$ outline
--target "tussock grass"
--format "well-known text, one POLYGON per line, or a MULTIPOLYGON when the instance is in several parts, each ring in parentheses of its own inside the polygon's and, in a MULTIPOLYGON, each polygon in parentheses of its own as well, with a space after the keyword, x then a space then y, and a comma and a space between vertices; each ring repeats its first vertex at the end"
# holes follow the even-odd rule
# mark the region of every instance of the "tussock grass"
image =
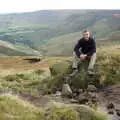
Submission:
POLYGON ((41 87, 41 82, 47 75, 48 74, 44 71, 40 69, 39 69, 37 70, 36 70, 30 73, 26 73, 16 74, 8 75, 4 77, 3 77, 0 79, 1 85, 0 89, 3 90, 13 91, 18 92, 25 92, 36 93, 40 92, 41 88, 40 85, 41 87))
POLYGON ((18 96, 14 96, 9 94, 4 94, 6 95, 0 95, 0 119, 3 120, 9 120, 7 119, 12 120, 37 120, 41 118, 41 120, 42 120, 43 115, 43 111, 39 108, 37 108, 29 103, 20 99, 18 96))
POLYGON ((64 106, 58 103, 57 103, 46 109, 47 108, 42 109, 30 104, 29 102, 25 101, 24 101, 17 96, 9 94, 3 94, 5 95, 0 95, 0 120, 34 120, 62 120, 60 119, 67 120, 82 120, 80 119, 87 120, 106 120, 106 119, 105 115, 104 115, 100 113, 100 114, 92 109, 86 106, 80 105, 82 106, 78 106, 64 105, 64 106))

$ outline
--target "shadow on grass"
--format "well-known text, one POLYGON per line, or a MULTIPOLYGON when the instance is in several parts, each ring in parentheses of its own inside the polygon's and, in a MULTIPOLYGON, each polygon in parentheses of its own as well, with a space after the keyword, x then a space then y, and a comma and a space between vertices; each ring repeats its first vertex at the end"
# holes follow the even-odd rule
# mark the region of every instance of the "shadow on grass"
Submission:
POLYGON ((28 61, 29 63, 33 63, 40 62, 42 60, 39 58, 25 58, 24 60, 28 61))

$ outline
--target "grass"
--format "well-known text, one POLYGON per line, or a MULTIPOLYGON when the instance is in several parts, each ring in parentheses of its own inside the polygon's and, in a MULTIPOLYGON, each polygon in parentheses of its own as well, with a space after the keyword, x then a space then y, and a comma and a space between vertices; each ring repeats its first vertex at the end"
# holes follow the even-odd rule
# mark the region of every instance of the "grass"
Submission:
POLYGON ((39 70, 36 70, 30 73, 15 74, 4 76, 6 77, 2 77, 0 80, 1 84, 1 88, 0 89, 3 90, 18 92, 23 92, 36 93, 40 93, 41 91, 41 84, 40 84, 42 80, 43 80, 46 75, 46 74, 43 70, 37 69, 39 70))
MULTIPOLYGON (((33 64, 23 60, 23 57, 1 57, 0 61, 3 66, 4 67, 0 67, 1 70, 6 69, 11 72, 11 62, 12 64, 12 68, 15 68, 15 70, 21 69, 21 73, 13 72, 15 73, 5 74, 4 72, 4 76, 0 76, 0 90, 4 92, 4 90, 13 91, 17 93, 18 92, 27 92, 30 94, 39 94, 46 91, 47 92, 51 92, 50 89, 55 89, 55 87, 60 88, 59 84, 63 84, 62 83, 61 79, 63 78, 64 72, 66 72, 71 62, 71 57, 62 57, 58 56, 60 57, 50 57, 42 58, 42 62, 33 64), (47 70, 52 64, 56 65, 55 70, 56 71, 57 69, 57 76, 55 73, 54 77, 48 76, 48 71, 41 69, 45 67, 47 63, 47 70), (24 69, 31 70, 28 72, 24 71, 24 69), (62 71, 61 73, 59 72, 62 71)), ((42 109, 33 105, 32 105, 26 101, 23 100, 22 101, 20 97, 13 95, 7 94, 3 94, 1 95, 0 96, 0 119, 3 120, 9 119, 12 120, 62 120, 60 119, 69 120, 78 120, 82 118, 84 120, 106 120, 106 118, 103 114, 88 108, 86 106, 82 107, 74 108, 74 107, 63 105, 65 106, 55 106, 51 104, 52 107, 49 109, 42 109)), ((100 75, 100 80, 102 84, 108 85, 119 84, 120 82, 120 67, 119 69, 120 63, 120 46, 120 44, 116 45, 99 46, 97 50, 97 61, 96 66, 98 71, 100 75)), ((82 78, 79 84, 83 84, 82 78)), ((78 78, 77 77, 81 77, 82 76, 77 76, 76 75, 76 80, 78 80, 78 78)), ((79 82, 74 81, 77 86, 79 82)))
MULTIPOLYGON (((26 91, 32 93, 38 93, 42 91, 40 90, 50 91, 50 89, 55 89, 56 87, 61 88, 59 84, 61 84, 63 83, 62 78, 63 80, 63 76, 60 74, 64 74, 69 68, 72 60, 71 57, 62 57, 58 56, 60 57, 51 57, 41 58, 41 62, 36 63, 32 64, 33 63, 28 63, 28 61, 24 61, 24 58, 26 57, 1 57, 0 61, 1 65, 0 70, 1 68, 0 79, 0 89, 3 90, 7 90, 22 91, 26 91), (56 66, 53 70, 54 74, 57 74, 58 76, 52 78, 48 75, 49 73, 49 67, 51 68, 52 65, 56 66), (45 70, 45 72, 43 72, 43 68, 47 68, 45 70)), ((96 64, 97 70, 100 75, 98 78, 99 79, 101 84, 109 85, 118 84, 120 83, 120 67, 119 69, 120 63, 120 46, 119 44, 117 45, 112 45, 102 46, 98 46, 97 51, 97 62, 96 64)), ((82 75, 78 75, 78 76, 76 76, 75 80, 78 84, 79 77, 81 78, 81 81, 79 81, 80 84, 83 83, 83 77, 80 76, 82 75)), ((74 82, 71 84, 73 84, 77 87, 78 86, 80 86, 74 82)))
POLYGON ((28 102, 23 100, 19 97, 14 95, 8 94, 3 94, 5 95, 0 95, 0 120, 34 120, 62 120, 60 119, 67 120, 81 120, 79 119, 88 120, 106 120, 105 116, 102 114, 97 114, 99 113, 90 108, 86 106, 81 105, 80 107, 76 106, 64 105, 64 106, 57 103, 56 105, 52 105, 49 109, 44 108, 40 108, 36 107, 28 102))
POLYGON ((8 120, 6 119, 13 120, 40 120, 41 117, 41 120, 42 120, 43 112, 44 111, 39 108, 37 108, 29 103, 20 99, 18 96, 14 96, 9 94, 4 94, 6 95, 0 95, 0 119, 3 120, 8 120))
MULTIPOLYGON (((90 83, 97 85, 96 86, 100 84, 105 85, 109 85, 120 84, 120 50, 120 45, 118 44, 119 45, 114 45, 98 46, 97 53, 97 61, 95 66, 97 73, 97 74, 94 79, 90 80, 92 79, 89 78, 90 83)), ((43 80, 43 84, 45 84, 46 88, 44 89, 48 89, 49 93, 51 91, 53 92, 57 90, 61 90, 62 85, 64 82, 64 77, 68 72, 69 74, 70 68, 70 61, 72 61, 72 60, 69 56, 69 63, 67 59, 60 62, 57 62, 50 67, 51 72, 54 78, 48 79, 44 82, 43 80)), ((84 71, 80 70, 80 74, 79 72, 75 77, 70 80, 70 85, 73 85, 71 86, 79 89, 80 88, 84 88, 86 85, 85 80, 84 71)))
POLYGON ((120 63, 120 46, 119 44, 117 45, 111 45, 106 47, 102 47, 97 50, 99 51, 98 58, 98 65, 97 63, 99 71, 101 75, 101 82, 103 81, 104 83, 108 85, 111 84, 111 85, 114 84, 120 83, 120 67, 119 69, 120 63))
POLYGON ((96 112, 92 109, 91 109, 88 107, 84 105, 75 106, 63 105, 65 104, 61 105, 57 105, 57 103, 55 106, 54 104, 48 112, 47 120, 62 120, 60 119, 69 120, 82 120, 80 119, 85 120, 106 120, 106 119, 105 115, 98 112, 96 112))

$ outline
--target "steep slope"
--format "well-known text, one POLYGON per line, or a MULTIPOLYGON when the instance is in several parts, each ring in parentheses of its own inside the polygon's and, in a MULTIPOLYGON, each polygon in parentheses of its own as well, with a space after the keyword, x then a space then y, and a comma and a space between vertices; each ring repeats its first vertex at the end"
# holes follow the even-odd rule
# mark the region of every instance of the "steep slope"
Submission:
MULTIPOLYGON (((65 56, 72 55, 74 45, 75 45, 80 38, 81 38, 82 34, 81 32, 76 32, 74 33, 68 34, 61 36, 50 39, 48 42, 41 46, 39 47, 41 48, 40 51, 44 51, 41 53, 44 55, 61 56, 65 56)), ((99 48, 100 45, 107 45, 116 44, 120 44, 120 31, 115 31, 117 32, 112 32, 112 33, 105 37, 99 38, 100 37, 96 37, 96 42, 99 48)))
MULTIPOLYGON (((113 32, 119 31, 120 29, 120 16, 119 18, 120 11, 118 10, 42 10, 44 11, 39 11, 28 13, 12 14, 0 15, 0 26, 1 24, 0 33, 0 39, 11 43, 15 46, 21 51, 26 52, 24 51, 25 49, 27 53, 30 49, 30 51, 38 50, 37 56, 39 53, 39 51, 44 52, 46 48, 41 48, 41 45, 45 45, 46 44, 50 45, 49 42, 50 41, 54 39, 55 45, 56 43, 55 41, 57 37, 66 36, 68 36, 72 34, 75 34, 82 31, 82 30, 87 28, 91 30, 94 35, 98 38, 102 38, 107 36, 111 34, 113 32), (26 50, 28 47, 29 49, 26 50), (43 50, 43 51, 40 50, 44 49, 43 50)), ((64 38, 64 42, 68 42, 64 38)), ((78 38, 78 35, 74 38, 78 38)), ((57 45, 55 46, 59 46, 61 45, 57 45)))
POLYGON ((0 54, 3 55, 7 56, 5 55, 10 56, 20 56, 18 55, 23 56, 30 55, 24 52, 21 52, 15 49, 11 49, 11 48, 0 45, 0 54))

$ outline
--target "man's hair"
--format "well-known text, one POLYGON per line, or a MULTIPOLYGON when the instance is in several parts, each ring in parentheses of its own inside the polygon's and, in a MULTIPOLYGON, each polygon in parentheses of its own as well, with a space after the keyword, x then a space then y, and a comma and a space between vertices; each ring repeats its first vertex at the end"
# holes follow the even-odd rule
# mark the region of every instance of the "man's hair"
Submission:
POLYGON ((84 30, 83 33, 90 32, 89 30, 84 30))

